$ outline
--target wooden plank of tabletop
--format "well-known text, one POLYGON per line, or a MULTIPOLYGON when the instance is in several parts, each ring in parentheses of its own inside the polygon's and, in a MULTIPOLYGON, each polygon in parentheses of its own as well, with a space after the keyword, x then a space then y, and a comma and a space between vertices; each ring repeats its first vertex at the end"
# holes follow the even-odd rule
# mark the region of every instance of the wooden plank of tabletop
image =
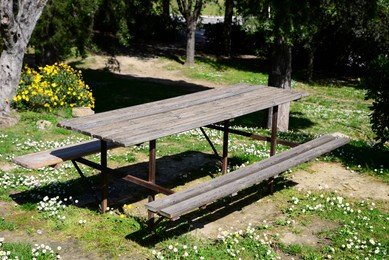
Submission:
POLYGON ((147 131, 135 133, 127 132, 131 129, 125 129, 124 131, 100 137, 105 140, 110 141, 126 146, 132 145, 163 137, 182 132, 202 126, 222 121, 240 116, 280 104, 291 101, 289 97, 281 99, 268 101, 260 104, 254 104, 243 106, 239 109, 232 110, 227 112, 222 110, 217 110, 217 113, 203 113, 203 114, 194 116, 195 120, 192 119, 193 117, 188 116, 184 119, 178 120, 177 122, 164 125, 160 124, 160 128, 148 129, 147 131))
POLYGON ((96 127, 85 129, 88 133, 99 138, 106 136, 108 132, 111 135, 115 133, 119 133, 125 131, 131 131, 131 134, 134 134, 134 131, 141 131, 154 128, 153 126, 159 127, 163 125, 169 124, 176 120, 180 120, 186 117, 187 113, 194 121, 196 116, 197 115, 205 113, 209 114, 217 112, 217 109, 221 109, 225 110, 232 106, 237 107, 242 101, 246 104, 249 102, 258 102, 259 99, 266 99, 267 97, 266 93, 271 94, 269 90, 262 92, 251 92, 233 96, 219 100, 215 100, 211 102, 204 103, 191 106, 177 108, 173 110, 163 111, 139 118, 131 119, 121 118, 121 121, 116 121, 110 124, 100 125, 96 127))
POLYGON ((271 107, 280 104, 296 100, 306 95, 305 93, 296 92, 277 88, 242 84, 220 89, 214 89, 210 90, 131 107, 106 112, 86 117, 68 120, 61 123, 58 125, 66 128, 108 141, 112 141, 117 144, 126 146, 148 141, 156 137, 161 137, 232 118, 271 107))
POLYGON ((123 116, 127 118, 135 118, 169 110, 174 108, 178 108, 206 102, 237 94, 265 88, 264 86, 243 84, 237 84, 231 86, 220 88, 203 91, 162 100, 143 104, 96 114, 81 118, 77 118, 63 121, 58 124, 58 126, 73 130, 80 131, 90 127, 97 127, 101 124, 105 124, 111 122, 115 122, 121 119, 123 116))
MULTIPOLYGON (((109 136, 119 135, 123 133, 127 136, 129 132, 133 136, 139 133, 149 132, 156 129, 160 131, 171 126, 176 127, 181 124, 188 122, 196 125, 196 121, 201 120, 204 116, 217 118, 221 114, 229 113, 230 110, 240 110, 239 106, 243 103, 247 106, 257 106, 260 99, 267 100, 276 100, 286 96, 287 93, 283 92, 279 92, 270 96, 271 93, 265 94, 258 92, 231 97, 227 99, 215 101, 195 106, 182 108, 141 118, 119 122, 101 127, 89 129, 89 134, 98 138, 110 138, 109 136)), ((289 101, 289 94, 287 97, 289 101)))

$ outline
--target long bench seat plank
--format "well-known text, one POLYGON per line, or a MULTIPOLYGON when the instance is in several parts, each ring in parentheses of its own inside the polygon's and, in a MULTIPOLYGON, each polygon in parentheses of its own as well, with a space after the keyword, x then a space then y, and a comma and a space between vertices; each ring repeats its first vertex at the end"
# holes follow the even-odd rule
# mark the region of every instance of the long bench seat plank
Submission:
MULTIPOLYGON (((100 152, 101 140, 90 140, 92 141, 87 141, 62 147, 52 149, 30 154, 28 154, 14 158, 13 161, 17 164, 26 168, 32 169, 36 169, 47 166, 54 166, 66 161, 75 159, 92 154, 100 152)), ((111 149, 118 146, 112 143, 108 143, 106 148, 111 149)))
POLYGON ((244 178, 238 179, 232 182, 189 199, 163 209, 158 213, 161 215, 170 218, 175 218, 189 211, 207 204, 229 195, 240 191, 264 180, 268 179, 285 171, 290 168, 298 165, 330 151, 346 143, 339 140, 335 140, 320 147, 314 149, 289 160, 277 164, 258 172, 256 172, 244 178))
POLYGON ((263 161, 228 174, 216 178, 204 184, 197 185, 187 190, 173 194, 159 200, 146 204, 146 208, 153 212, 168 218, 174 219, 187 212, 229 195, 235 193, 251 186, 264 180, 279 174, 294 166, 298 165, 328 152, 349 142, 348 138, 339 138, 334 135, 326 135, 315 140, 311 141, 269 158, 263 161), (296 156, 290 156, 290 155, 296 152, 296 156))
POLYGON ((150 210, 155 212, 152 208, 161 208, 173 205, 183 200, 190 198, 199 194, 236 180, 237 179, 242 178, 253 172, 256 172, 268 167, 272 166, 282 161, 287 160, 295 156, 306 152, 314 148, 322 145, 331 141, 336 138, 332 135, 325 135, 318 138, 305 143, 296 147, 292 149, 287 150, 274 156, 267 158, 261 161, 238 170, 228 174, 221 176, 224 178, 215 178, 208 181, 200 185, 194 186, 164 198, 148 203, 147 206, 150 207, 150 210))

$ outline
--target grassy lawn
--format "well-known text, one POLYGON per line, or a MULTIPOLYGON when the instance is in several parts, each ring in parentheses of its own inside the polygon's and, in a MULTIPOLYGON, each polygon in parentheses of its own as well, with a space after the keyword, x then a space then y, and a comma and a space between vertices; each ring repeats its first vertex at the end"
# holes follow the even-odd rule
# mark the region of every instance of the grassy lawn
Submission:
MULTIPOLYGON (((282 217, 257 225, 248 224, 246 229, 220 229, 219 235, 212 238, 201 239, 190 236, 191 222, 184 219, 176 223, 164 222, 152 235, 147 228, 146 219, 135 214, 135 203, 146 196, 144 190, 134 190, 130 187, 126 198, 115 198, 108 214, 100 215, 92 192, 85 187, 99 187, 98 172, 83 167, 87 178, 88 186, 82 181, 70 162, 57 169, 28 170, 13 166, 12 157, 81 141, 87 138, 54 126, 59 121, 72 116, 69 110, 52 113, 20 112, 20 123, 13 127, 0 129, 0 164, 4 170, 0 170, 0 204, 4 209, 0 214, 0 256, 6 255, 10 258, 29 259, 36 255, 38 259, 54 259, 58 255, 70 258, 65 249, 69 237, 77 241, 77 245, 92 258, 141 259, 153 258, 160 259, 275 259, 285 256, 301 259, 349 259, 353 258, 386 259, 389 245, 387 226, 389 215, 385 202, 368 199, 361 201, 328 191, 316 192, 303 192, 284 185, 282 178, 278 184, 281 189, 269 197, 276 203, 282 217), (333 223, 331 228, 316 234, 322 244, 315 246, 296 243, 287 244, 282 241, 279 234, 288 231, 297 236, 302 235, 304 227, 313 225, 318 220, 333 223), (7 241, 14 234, 24 234, 26 240, 21 243, 7 241), (35 123, 40 120, 48 120, 53 126, 40 130, 35 123), (35 244, 28 241, 28 236, 43 240, 35 244)), ((291 105, 290 131, 279 134, 285 139, 304 141, 325 133, 341 132, 353 138, 350 144, 319 160, 339 162, 349 169, 364 175, 370 175, 385 183, 389 183, 389 149, 379 150, 374 147, 373 135, 369 123, 369 101, 364 100, 365 90, 359 88, 356 81, 324 80, 310 84, 296 80, 292 82, 294 90, 308 92, 309 96, 291 105)), ((99 112, 166 98, 202 90, 200 86, 190 85, 186 87, 173 85, 168 82, 144 81, 124 76, 116 76, 111 73, 84 69, 84 79, 91 87, 96 99, 96 111, 99 112)), ((171 62, 166 70, 179 68, 187 77, 204 79, 226 85, 243 82, 253 84, 266 84, 266 74, 255 61, 218 61, 208 58, 198 59, 195 68, 181 68, 179 64, 171 62)), ((200 132, 194 130, 161 139, 158 145, 158 157, 163 161, 181 163, 195 155, 212 158, 212 151, 200 132)), ((234 136, 230 148, 230 170, 268 157, 269 146, 264 143, 250 141, 234 136)), ((131 163, 133 168, 147 157, 148 149, 147 144, 109 153, 109 163, 117 168, 131 163)), ((210 179, 221 170, 213 164, 206 164, 199 169, 195 167, 170 179, 166 184, 172 187, 183 185, 197 179, 210 179)), ((264 117, 260 112, 234 120, 234 128, 245 129, 258 133, 269 132, 260 128, 264 117)), ((267 194, 265 185, 260 185, 242 192, 238 197, 243 198, 256 191, 263 196, 267 194)), ((214 140, 222 140, 222 134, 214 130, 207 130, 208 135, 214 140)), ((222 206, 226 201, 220 201, 211 207, 222 206)), ((95 155, 89 158, 98 161, 99 157, 95 155)), ((112 195, 123 187, 117 186, 112 195)), ((221 142, 217 142, 217 148, 221 150, 221 142)), ((279 150, 287 149, 280 146, 279 150)))

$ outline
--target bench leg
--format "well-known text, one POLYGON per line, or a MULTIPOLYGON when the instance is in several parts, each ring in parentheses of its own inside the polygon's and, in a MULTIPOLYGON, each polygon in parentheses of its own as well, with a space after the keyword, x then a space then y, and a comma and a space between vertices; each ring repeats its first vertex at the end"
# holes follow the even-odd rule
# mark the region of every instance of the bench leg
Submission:
MULTIPOLYGON (((272 110, 272 124, 271 135, 271 139, 270 156, 274 156, 276 153, 277 140, 278 122, 278 106, 274 106, 272 110)), ((269 187, 271 195, 273 192, 274 194, 274 179, 272 176, 269 181, 269 187)))
MULTIPOLYGON (((149 143, 149 174, 148 181, 154 184, 155 184, 156 174, 156 140, 151 140, 149 143)), ((150 211, 148 211, 148 224, 151 229, 154 225, 155 218, 154 213, 153 213, 150 211)), ((148 202, 151 202, 155 200, 155 195, 153 194, 148 196, 148 202)))
POLYGON ((223 175, 227 173, 228 159, 228 142, 229 126, 229 122, 227 119, 225 122, 224 120, 223 138, 223 146, 222 169, 222 173, 223 175))
POLYGON ((83 183, 83 184, 85 187, 85 189, 87 189, 92 193, 90 194, 94 194, 95 198, 97 203, 99 203, 100 199, 97 195, 95 190, 84 174, 79 166, 78 166, 76 158, 75 160, 71 160, 72 163, 75 168, 79 174, 83 183))
POLYGON ((101 141, 101 168, 102 166, 101 173, 101 188, 102 192, 101 209, 101 213, 105 213, 107 208, 108 192, 108 174, 106 170, 107 166, 107 142, 102 140, 101 141))

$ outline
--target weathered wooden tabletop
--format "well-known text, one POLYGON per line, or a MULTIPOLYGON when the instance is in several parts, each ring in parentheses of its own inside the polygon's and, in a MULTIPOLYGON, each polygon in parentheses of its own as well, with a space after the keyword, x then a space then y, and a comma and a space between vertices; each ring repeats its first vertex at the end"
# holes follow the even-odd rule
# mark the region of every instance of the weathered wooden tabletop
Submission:
POLYGON ((239 84, 220 88, 212 89, 145 104, 124 108, 96 114, 80 118, 76 118, 60 122, 58 126, 78 132, 123 146, 128 146, 137 144, 219 122, 262 110, 299 99, 307 94, 299 92, 277 88, 255 85, 239 84))

